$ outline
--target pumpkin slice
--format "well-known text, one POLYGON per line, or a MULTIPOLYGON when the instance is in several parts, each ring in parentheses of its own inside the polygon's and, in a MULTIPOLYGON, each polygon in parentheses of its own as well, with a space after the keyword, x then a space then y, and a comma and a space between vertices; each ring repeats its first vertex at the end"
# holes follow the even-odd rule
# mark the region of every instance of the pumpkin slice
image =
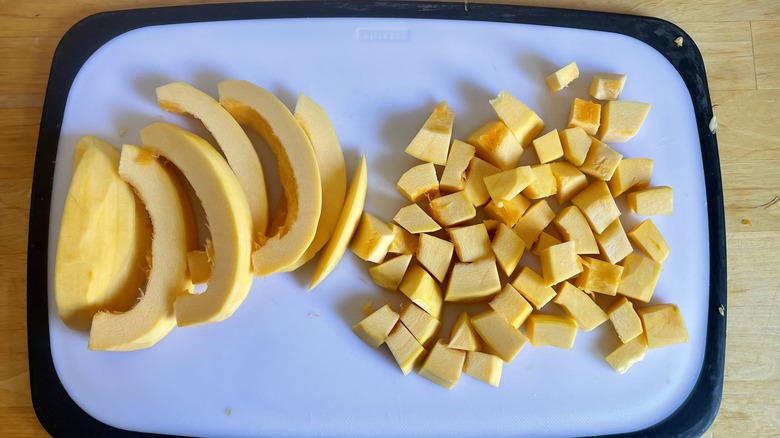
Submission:
POLYGON ((150 347, 166 336, 176 324, 173 310, 174 302, 179 296, 192 291, 192 284, 187 274, 187 250, 194 246, 195 227, 190 206, 180 195, 183 190, 177 177, 157 159, 144 159, 142 150, 136 146, 124 145, 118 170, 121 177, 131 184, 148 209, 154 232, 152 243, 152 265, 144 294, 133 308, 123 313, 99 312, 93 318, 89 341, 89 349, 96 350, 129 351, 150 347))
POLYGON ((146 257, 151 239, 149 218, 143 206, 136 198, 131 187, 118 175, 119 151, 110 144, 91 136, 85 136, 77 142, 74 154, 74 170, 63 212, 58 242, 54 275, 55 299, 59 315, 67 326, 73 329, 88 329, 97 310, 124 311, 131 307, 137 295, 138 288, 146 281, 146 257))
POLYGON ((225 160, 209 143, 196 135, 168 123, 156 123, 141 129, 141 137, 144 147, 169 159, 182 173, 192 186, 203 207, 211 234, 213 247, 212 270, 206 291, 199 294, 190 294, 178 298, 174 304, 176 320, 179 327, 220 321, 230 316, 245 299, 253 281, 250 265, 252 223, 248 204, 238 181, 225 160))
POLYGON ((316 267, 309 287, 310 291, 329 275, 341 259, 357 227, 363 211, 367 189, 367 168, 364 154, 350 184, 344 205, 335 227, 333 235, 324 248, 316 267))
POLYGON ((264 172, 260 160, 252 143, 241 127, 217 101, 203 91, 199 90, 184 82, 174 82, 156 89, 158 104, 165 111, 180 114, 189 114, 200 120, 211 133, 237 178, 248 202, 254 228, 254 234, 265 235, 269 218, 269 211, 264 172))
POLYGON ((261 244, 251 255, 255 275, 264 276, 281 271, 298 261, 311 244, 316 233, 322 206, 322 189, 316 156, 306 133, 283 103, 268 91, 246 81, 228 80, 218 84, 220 102, 239 123, 250 126, 263 137, 277 157, 279 174, 286 199, 286 216, 284 225, 278 233, 261 244))
POLYGON ((328 189, 322 191, 322 208, 314 238, 308 248, 299 260, 285 269, 291 271, 311 260, 323 247, 332 236, 342 208, 346 194, 346 172, 344 158, 341 146, 333 126, 324 109, 304 94, 300 94, 294 111, 294 116, 305 131, 311 143, 316 157, 320 175, 321 187, 328 189))

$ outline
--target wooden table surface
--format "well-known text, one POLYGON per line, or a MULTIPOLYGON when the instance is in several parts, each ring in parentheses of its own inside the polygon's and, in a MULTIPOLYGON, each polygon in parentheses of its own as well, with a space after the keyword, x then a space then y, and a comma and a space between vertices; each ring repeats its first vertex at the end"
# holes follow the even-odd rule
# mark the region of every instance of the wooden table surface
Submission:
MULTIPOLYGON (((550 0, 525 3, 653 16, 672 21, 688 32, 699 46, 705 59, 712 99, 719 122, 718 137, 723 177, 728 248, 728 333, 724 391, 720 411, 707 436, 767 436, 780 434, 780 274, 776 248, 780 247, 780 146, 780 4, 774 0, 705 0, 694 2, 675 0, 646 0, 638 2, 625 0, 550 0)), ((26 335, 26 243, 31 184, 40 116, 53 52, 64 32, 81 18, 99 11, 180 4, 185 1, 161 0, 0 0, 0 437, 21 437, 46 435, 31 406, 26 335)))

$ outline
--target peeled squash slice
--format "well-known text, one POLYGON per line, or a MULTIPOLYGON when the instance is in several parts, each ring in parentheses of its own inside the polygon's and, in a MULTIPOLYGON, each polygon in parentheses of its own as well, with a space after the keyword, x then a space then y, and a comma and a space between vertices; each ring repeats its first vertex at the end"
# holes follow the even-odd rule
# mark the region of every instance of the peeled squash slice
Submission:
POLYGON ((195 228, 189 203, 180 196, 182 189, 176 176, 157 159, 143 159, 144 151, 135 146, 125 145, 122 150, 119 172, 123 179, 132 185, 145 204, 151 217, 154 234, 152 242, 152 258, 153 262, 145 292, 133 308, 123 313, 99 312, 93 318, 89 341, 89 349, 96 350, 129 351, 150 347, 166 336, 176 324, 173 309, 175 299, 192 290, 192 284, 187 274, 187 250, 195 245, 194 232, 195 228))
POLYGON ((314 238, 308 248, 298 261, 285 270, 293 270, 311 260, 316 254, 325 245, 332 235, 341 212, 346 194, 346 172, 343 154, 339 140, 329 118, 324 110, 306 95, 300 93, 294 112, 294 116, 305 131, 311 143, 316 157, 319 170, 322 190, 322 209, 314 238))
POLYGON ((130 186, 118 176, 119 151, 109 144, 90 135, 78 140, 74 155, 74 171, 64 208, 59 236, 54 275, 55 300, 59 314, 67 326, 73 329, 88 329, 96 312, 100 310, 123 311, 132 306, 140 288, 146 280, 146 257, 151 239, 149 218, 143 206, 136 198, 130 186))
POLYGON ((270 237, 252 253, 252 263, 255 275, 264 276, 281 271, 298 261, 313 241, 320 217, 322 202, 322 189, 316 156, 309 140, 304 131, 284 104, 269 92, 246 81, 231 80, 218 83, 220 102, 239 123, 250 126, 264 138, 277 157, 280 178, 286 199, 286 217, 284 225, 275 236, 270 237))
POLYGON ((254 228, 254 235, 265 235, 269 220, 268 203, 264 173, 260 160, 252 143, 241 127, 217 101, 207 94, 183 82, 174 82, 156 89, 158 104, 163 110, 175 113, 187 113, 200 120, 211 133, 237 178, 248 202, 254 228))
POLYGON ((182 173, 192 186, 203 207, 211 234, 213 248, 212 271, 207 290, 201 293, 182 296, 174 304, 175 317, 179 327, 220 321, 230 316, 244 300, 250 288, 253 279, 250 266, 252 224, 248 204, 238 181, 225 160, 209 143, 194 134, 167 123, 156 123, 141 129, 141 137, 144 147, 169 159, 182 173))
POLYGON ((364 154, 353 177, 341 212, 331 238, 326 245, 319 259, 309 287, 309 291, 314 288, 332 272, 345 252, 362 216, 367 190, 367 168, 364 154))

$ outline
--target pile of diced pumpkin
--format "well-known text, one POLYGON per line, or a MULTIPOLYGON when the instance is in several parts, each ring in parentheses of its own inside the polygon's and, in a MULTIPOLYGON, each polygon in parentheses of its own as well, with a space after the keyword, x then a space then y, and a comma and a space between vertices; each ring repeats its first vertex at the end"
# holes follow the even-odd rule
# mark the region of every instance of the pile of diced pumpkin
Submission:
MULTIPOLYGON (((419 374, 447 388, 453 387, 463 372, 492 385, 499 385, 503 363, 510 363, 526 343, 572 349, 578 330, 589 331, 610 320, 622 344, 605 358, 620 374, 643 358, 647 349, 687 341, 688 335, 679 310, 674 304, 649 305, 670 247, 650 218, 625 232, 615 198, 624 195, 628 209, 639 216, 672 215, 672 187, 651 187, 652 159, 626 158, 607 144, 628 141, 639 131, 650 109, 650 104, 619 100, 627 76, 616 74, 598 74, 593 77, 588 94, 599 102, 574 98, 565 129, 544 131, 544 122, 534 111, 505 90, 490 102, 498 119, 488 121, 463 141, 451 138, 455 115, 445 101, 439 104, 404 151, 424 162, 402 174, 396 188, 409 201, 388 224, 365 211, 351 243, 354 254, 375 264, 368 269, 374 282, 386 290, 402 292, 409 299, 398 312, 386 304, 352 327, 355 333, 374 349, 385 343, 405 375, 419 366, 419 374), (440 334, 442 307, 449 302, 488 302, 491 310, 459 315, 446 342, 440 334), (540 271, 519 264, 526 251, 539 257, 540 271), (539 164, 517 166, 526 149, 534 149, 539 164), (549 312, 551 301, 563 311, 549 312)), ((548 76, 547 85, 555 93, 580 76, 575 62, 548 76)))

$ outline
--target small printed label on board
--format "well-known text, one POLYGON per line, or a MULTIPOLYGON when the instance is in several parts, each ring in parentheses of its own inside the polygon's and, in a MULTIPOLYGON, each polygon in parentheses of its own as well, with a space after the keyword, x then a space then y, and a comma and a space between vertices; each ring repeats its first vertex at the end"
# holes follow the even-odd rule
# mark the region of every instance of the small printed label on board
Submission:
POLYGON ((366 42, 405 42, 409 40, 409 30, 406 29, 368 28, 357 29, 357 36, 358 40, 366 42))

